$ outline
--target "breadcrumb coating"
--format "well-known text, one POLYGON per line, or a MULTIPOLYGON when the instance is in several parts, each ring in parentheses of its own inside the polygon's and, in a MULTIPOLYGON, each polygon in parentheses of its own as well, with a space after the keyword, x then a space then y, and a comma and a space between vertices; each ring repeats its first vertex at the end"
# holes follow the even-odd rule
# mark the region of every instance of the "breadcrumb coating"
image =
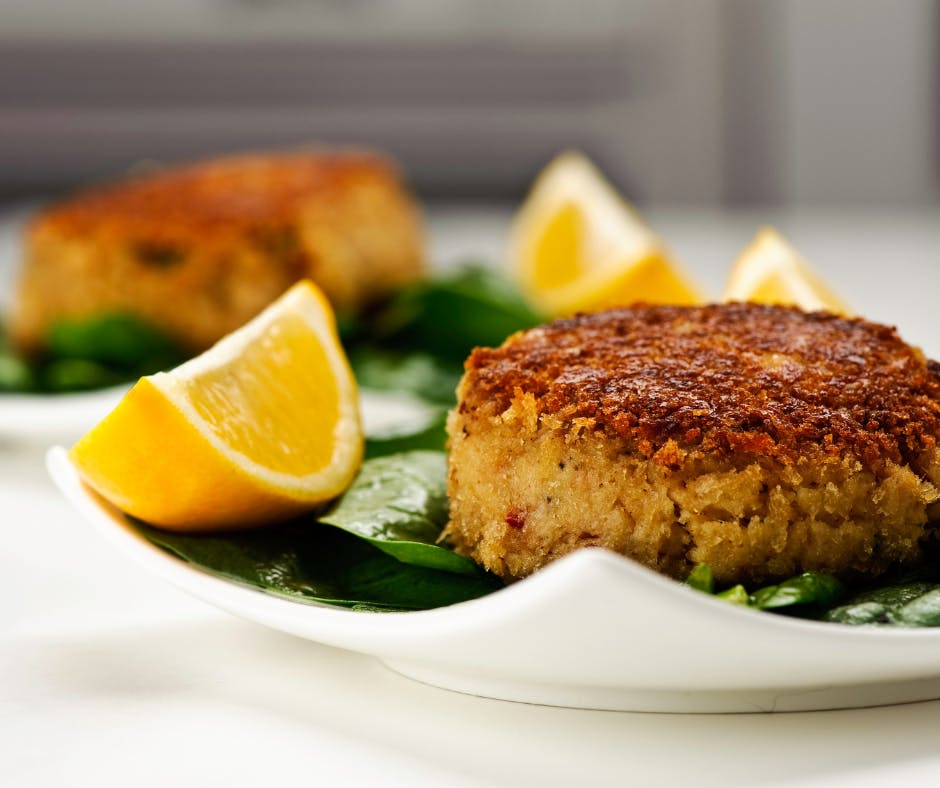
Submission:
POLYGON ((418 209, 391 162, 374 153, 323 149, 303 152, 241 155, 172 168, 89 189, 38 213, 25 238, 26 254, 17 297, 8 327, 12 340, 25 351, 39 349, 48 326, 58 319, 80 319, 106 312, 129 312, 162 329, 192 351, 200 351, 247 321, 302 277, 316 282, 338 310, 354 310, 420 276, 424 268, 423 233, 418 209))
POLYGON ((695 563, 709 563, 720 583, 762 582, 812 570, 845 576, 877 574, 892 566, 918 560, 936 536, 930 521, 940 495, 940 380, 937 366, 900 339, 894 329, 862 320, 753 304, 727 304, 702 307, 637 306, 562 320, 512 336, 499 348, 473 351, 449 422, 451 519, 443 538, 506 580, 517 580, 581 546, 604 546, 681 580, 695 563))

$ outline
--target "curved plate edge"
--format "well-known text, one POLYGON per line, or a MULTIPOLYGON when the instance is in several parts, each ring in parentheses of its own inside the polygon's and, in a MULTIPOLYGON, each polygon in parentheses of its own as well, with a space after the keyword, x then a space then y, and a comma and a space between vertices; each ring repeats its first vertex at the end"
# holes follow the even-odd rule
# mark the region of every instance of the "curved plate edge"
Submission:
POLYGON ((662 711, 748 711, 787 708, 782 697, 806 697, 792 708, 830 708, 900 702, 940 696, 933 679, 940 671, 940 632, 863 630, 793 620, 738 608, 694 591, 605 551, 585 550, 561 560, 526 581, 477 600, 431 611, 371 614, 289 601, 203 573, 137 536, 123 516, 84 487, 63 448, 56 447, 46 455, 50 475, 68 500, 110 541, 155 574, 191 594, 243 618, 305 638, 378 656, 403 674, 431 684, 480 695, 556 705, 662 711), (610 618, 610 608, 628 612, 630 604, 640 611, 629 617, 632 628, 610 618), (797 648, 801 657, 797 664, 787 655, 797 648))

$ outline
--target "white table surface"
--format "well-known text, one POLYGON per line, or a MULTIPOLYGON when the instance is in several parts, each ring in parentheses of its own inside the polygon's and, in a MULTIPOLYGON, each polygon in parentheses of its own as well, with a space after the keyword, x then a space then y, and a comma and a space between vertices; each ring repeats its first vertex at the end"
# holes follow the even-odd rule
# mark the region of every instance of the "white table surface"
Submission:
MULTIPOLYGON (((150 578, 97 538, 65 505, 44 474, 42 445, 0 443, 0 786, 82 786, 401 785, 416 786, 555 785, 836 786, 935 785, 940 777, 940 701, 877 709, 774 715, 704 716, 631 714, 538 707, 463 696, 420 685, 390 672, 373 659, 303 641, 234 619, 150 578)), ((940 221, 935 213, 843 215, 720 214, 670 210, 650 217, 689 269, 717 293, 730 260, 761 222, 777 224, 862 314, 901 325, 903 336, 940 356, 940 221)), ((430 221, 435 257, 447 265, 467 254, 498 259, 506 217, 501 212, 465 209, 436 211, 430 221)), ((10 235, 0 236, 0 251, 8 260, 16 249, 10 235)))

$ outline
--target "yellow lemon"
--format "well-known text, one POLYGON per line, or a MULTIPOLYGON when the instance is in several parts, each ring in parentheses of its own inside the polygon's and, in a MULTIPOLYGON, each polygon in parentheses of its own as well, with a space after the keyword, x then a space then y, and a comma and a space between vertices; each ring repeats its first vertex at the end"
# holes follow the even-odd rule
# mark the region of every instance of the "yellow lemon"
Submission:
POLYGON ((349 485, 361 462, 363 442, 356 385, 337 335, 332 310, 321 292, 309 282, 300 282, 250 322, 201 355, 171 371, 141 378, 114 410, 75 445, 69 455, 85 482, 116 507, 151 524, 179 531, 206 531, 249 526, 298 514, 338 495, 349 485))
POLYGON ((739 256, 732 269, 722 300, 749 301, 761 303, 795 305, 807 311, 823 310, 849 315, 849 307, 815 273, 808 264, 791 245, 786 242, 775 229, 767 227, 760 230, 752 241, 739 256))
POLYGON ((543 170, 513 221, 509 256, 514 275, 522 291, 535 307, 549 315, 569 314, 578 311, 594 311, 612 306, 640 301, 655 303, 694 304, 702 300, 698 289, 673 262, 661 241, 586 157, 579 153, 569 152, 560 155, 543 170))

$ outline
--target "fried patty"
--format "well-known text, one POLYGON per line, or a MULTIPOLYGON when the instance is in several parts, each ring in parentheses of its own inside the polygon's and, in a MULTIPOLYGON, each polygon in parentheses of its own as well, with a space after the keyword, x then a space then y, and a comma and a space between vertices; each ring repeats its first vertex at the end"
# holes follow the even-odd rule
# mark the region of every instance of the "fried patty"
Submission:
POLYGON ((178 167, 85 191, 36 215, 28 231, 21 281, 9 328, 13 341, 24 350, 37 349, 50 323, 62 318, 82 318, 105 312, 128 311, 165 330, 191 351, 200 351, 248 320, 300 278, 314 279, 337 309, 353 310, 418 277, 424 269, 423 237, 418 208, 391 162, 374 153, 331 150, 237 156, 178 167))
POLYGON ((579 547, 601 545, 680 579, 698 562, 709 563, 720 583, 761 582, 812 569, 841 575, 878 574, 893 565, 917 560, 934 536, 929 514, 940 495, 940 366, 901 340, 894 328, 857 319, 757 304, 724 304, 701 307, 637 306, 562 320, 512 336, 499 349, 479 348, 470 356, 449 423, 451 519, 444 538, 506 580, 519 579, 579 547))

